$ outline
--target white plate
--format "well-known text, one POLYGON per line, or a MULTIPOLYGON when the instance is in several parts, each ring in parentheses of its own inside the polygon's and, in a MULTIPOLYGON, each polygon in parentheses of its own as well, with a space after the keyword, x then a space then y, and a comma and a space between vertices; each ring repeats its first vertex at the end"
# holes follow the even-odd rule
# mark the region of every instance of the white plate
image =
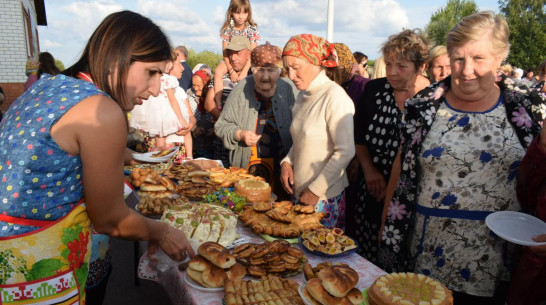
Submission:
POLYGON ((160 152, 158 151, 151 152, 145 153, 137 153, 133 154, 133 158, 138 161, 154 163, 158 163, 168 161, 173 155, 177 153, 179 149, 178 147, 171 148, 172 151, 168 154, 162 157, 153 157, 151 156, 160 152))
POLYGON ((205 292, 219 292, 224 291, 224 287, 212 288, 210 288, 204 287, 197 283, 192 279, 189 277, 187 273, 185 273, 184 277, 184 281, 191 287, 198 290, 205 292))
POLYGON ((546 245, 546 242, 536 242, 532 240, 532 237, 537 235, 546 234, 546 223, 531 215, 513 211, 501 211, 490 214, 486 217, 485 222, 489 229, 502 238, 513 243, 526 246, 533 246, 546 245))

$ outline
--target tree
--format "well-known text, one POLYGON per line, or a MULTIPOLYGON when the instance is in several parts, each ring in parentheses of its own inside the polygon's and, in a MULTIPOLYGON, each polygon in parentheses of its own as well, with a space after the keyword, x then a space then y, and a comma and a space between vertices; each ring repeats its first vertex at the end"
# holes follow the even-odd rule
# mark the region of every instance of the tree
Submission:
POLYGON ((445 45, 448 32, 459 22, 461 18, 477 12, 477 4, 472 0, 448 0, 445 7, 441 8, 434 13, 432 15, 429 22, 425 27, 425 36, 429 39, 436 45, 445 45))
POLYGON ((60 72, 61 71, 65 70, 64 65, 62 61, 58 59, 55 59, 55 64, 58 69, 59 67, 60 72))
POLYGON ((545 52, 546 48, 546 15, 545 11, 546 3, 542 0, 500 0, 499 3, 501 12, 504 16, 509 26, 510 32, 510 36, 511 50, 507 60, 511 65, 527 69, 538 66, 542 60, 546 58, 545 52))
POLYGON ((190 67, 195 67, 198 63, 202 63, 208 65, 214 70, 223 58, 222 54, 212 52, 212 51, 205 50, 197 54, 194 49, 188 49, 188 57, 187 62, 190 67))

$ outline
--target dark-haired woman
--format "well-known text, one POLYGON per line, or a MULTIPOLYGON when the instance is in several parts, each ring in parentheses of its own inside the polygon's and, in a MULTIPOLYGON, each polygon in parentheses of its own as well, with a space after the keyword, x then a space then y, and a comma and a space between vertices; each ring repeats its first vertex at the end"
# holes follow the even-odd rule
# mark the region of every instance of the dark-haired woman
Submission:
POLYGON ((123 11, 107 16, 94 32, 77 63, 59 75, 43 77, 13 103, 1 123, 0 141, 11 148, 0 152, 0 197, 4 203, 0 207, 0 254, 7 270, 0 279, 0 289, 13 301, 32 298, 34 302, 43 304, 74 303, 85 303, 85 287, 88 274, 91 239, 91 223, 97 232, 120 238, 149 240, 149 251, 153 252, 158 246, 172 258, 178 260, 193 252, 183 232, 171 229, 165 224, 145 218, 127 207, 124 200, 123 165, 133 159, 126 149, 127 129, 126 113, 146 98, 159 92, 161 75, 171 55, 171 48, 167 37, 150 19, 129 11, 123 11), (17 294, 13 289, 14 285, 35 293, 17 294), (46 293, 38 293, 36 286, 55 287, 46 293))

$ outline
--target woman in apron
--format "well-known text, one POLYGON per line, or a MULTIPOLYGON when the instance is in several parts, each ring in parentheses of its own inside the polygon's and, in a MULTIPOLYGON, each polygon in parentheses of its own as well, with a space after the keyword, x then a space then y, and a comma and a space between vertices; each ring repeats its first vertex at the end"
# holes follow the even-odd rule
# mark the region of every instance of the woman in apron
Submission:
POLYGON ((0 207, 0 304, 85 304, 85 287, 89 269, 91 237, 91 223, 97 232, 120 238, 146 240, 150 242, 150 253, 159 247, 175 260, 183 259, 187 252, 194 255, 184 234, 180 231, 171 229, 165 224, 144 218, 126 206, 124 199, 123 164, 131 160, 130 151, 126 150, 127 125, 125 113, 150 96, 159 94, 160 77, 170 56, 171 47, 166 36, 151 20, 130 11, 122 11, 108 16, 93 33, 78 62, 57 76, 45 75, 11 105, 0 126, 0 196, 2 203, 0 207))

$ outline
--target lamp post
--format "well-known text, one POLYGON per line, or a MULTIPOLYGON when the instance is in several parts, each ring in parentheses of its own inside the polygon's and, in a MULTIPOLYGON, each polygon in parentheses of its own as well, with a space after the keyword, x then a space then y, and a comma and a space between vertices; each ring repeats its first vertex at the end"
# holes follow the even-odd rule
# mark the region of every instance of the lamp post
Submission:
POLYGON ((327 39, 329 42, 333 42, 334 19, 334 0, 328 0, 328 5, 327 24, 327 39))

